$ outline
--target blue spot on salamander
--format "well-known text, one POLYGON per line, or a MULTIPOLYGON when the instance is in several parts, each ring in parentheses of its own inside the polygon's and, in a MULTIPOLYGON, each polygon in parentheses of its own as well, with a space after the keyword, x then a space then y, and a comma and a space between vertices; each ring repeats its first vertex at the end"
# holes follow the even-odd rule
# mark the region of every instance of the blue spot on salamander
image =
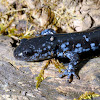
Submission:
POLYGON ((83 35, 83 36, 87 42, 89 42, 89 38, 87 37, 85 36, 87 35, 83 35))
POLYGON ((79 43, 75 46, 77 47, 81 47, 81 44, 79 43))
POLYGON ((94 51, 95 50, 99 48, 94 44, 96 43, 91 43, 90 45, 92 50, 94 51))
POLYGON ((75 48, 74 52, 78 53, 82 53, 83 51, 83 47, 77 47, 79 48, 75 48))

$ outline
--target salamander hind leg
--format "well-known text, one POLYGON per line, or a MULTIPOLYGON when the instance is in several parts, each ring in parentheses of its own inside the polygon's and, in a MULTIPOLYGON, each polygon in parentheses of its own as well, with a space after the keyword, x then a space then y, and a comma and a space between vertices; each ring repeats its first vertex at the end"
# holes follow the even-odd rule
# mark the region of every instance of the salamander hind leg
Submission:
POLYGON ((54 30, 50 28, 51 29, 46 29, 41 32, 40 35, 49 35, 52 34, 50 35, 56 34, 56 30, 55 32, 54 30))
POLYGON ((80 78, 78 77, 80 76, 76 75, 75 70, 76 66, 78 63, 79 57, 77 53, 70 51, 68 51, 64 53, 64 57, 66 57, 70 59, 70 61, 68 65, 68 67, 65 71, 64 69, 64 73, 59 77, 67 76, 65 75, 69 76, 67 77, 67 81, 70 82, 72 81, 72 77, 74 76, 78 79, 80 78))

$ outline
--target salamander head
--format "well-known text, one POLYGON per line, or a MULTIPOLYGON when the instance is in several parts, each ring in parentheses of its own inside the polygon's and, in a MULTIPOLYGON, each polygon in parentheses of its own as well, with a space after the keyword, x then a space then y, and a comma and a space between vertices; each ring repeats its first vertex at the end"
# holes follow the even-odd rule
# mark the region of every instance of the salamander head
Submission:
POLYGON ((14 57, 19 60, 30 61, 38 61, 52 58, 53 50, 52 52, 53 48, 52 45, 54 45, 47 40, 49 38, 37 37, 39 38, 28 39, 30 40, 24 39, 22 39, 20 44, 14 51, 14 57), (49 42, 46 42, 47 41, 49 42))

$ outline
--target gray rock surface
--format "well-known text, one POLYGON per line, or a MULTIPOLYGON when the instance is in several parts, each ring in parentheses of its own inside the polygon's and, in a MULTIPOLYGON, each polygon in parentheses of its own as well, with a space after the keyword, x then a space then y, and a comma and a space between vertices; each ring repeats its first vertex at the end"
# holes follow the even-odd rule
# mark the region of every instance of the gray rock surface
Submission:
MULTIPOLYGON (((78 98, 79 96, 87 91, 95 92, 96 93, 100 94, 100 57, 97 57, 89 60, 82 68, 79 73, 79 75, 81 79, 79 80, 75 79, 75 76, 73 82, 69 84, 66 81, 66 77, 62 78, 58 78, 59 74, 52 64, 45 70, 45 77, 47 77, 41 84, 41 86, 37 89, 36 90, 35 85, 36 81, 35 78, 39 73, 39 72, 44 64, 45 64, 45 60, 43 64, 43 62, 29 62, 19 61, 14 58, 13 55, 14 48, 12 48, 10 42, 12 42, 11 38, 4 36, 0 36, 0 77, 0 100, 40 100, 73 100, 74 98, 78 98)), ((96 98, 98 99, 93 99, 96 100, 100 100, 100 98, 96 98)), ((84 64, 84 61, 83 62, 84 64)))

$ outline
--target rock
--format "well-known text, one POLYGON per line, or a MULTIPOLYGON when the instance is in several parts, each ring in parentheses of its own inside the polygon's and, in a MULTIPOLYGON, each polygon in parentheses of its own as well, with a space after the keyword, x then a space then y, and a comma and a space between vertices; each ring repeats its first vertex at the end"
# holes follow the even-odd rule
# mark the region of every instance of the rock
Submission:
POLYGON ((6 8, 2 5, 0 3, 0 12, 2 12, 6 11, 6 8))
POLYGON ((16 0, 8 0, 6 1, 10 4, 13 4, 16 0))
POLYGON ((96 9, 95 9, 90 12, 89 13, 89 14, 92 18, 94 22, 94 26, 96 26, 100 25, 100 8, 96 9))
POLYGON ((78 19, 74 20, 74 26, 76 31, 79 32, 83 30, 86 30, 90 28, 92 23, 92 20, 90 16, 89 15, 85 15, 85 18, 84 16, 83 20, 78 19))
POLYGON ((35 18, 35 19, 39 24, 41 27, 45 27, 45 26, 49 25, 52 20, 54 16, 52 12, 51 13, 51 9, 47 6, 43 6, 45 7, 38 9, 34 9, 32 12, 32 17, 35 18))
POLYGON ((82 30, 86 30, 90 28, 92 24, 92 20, 90 16, 88 15, 86 15, 83 20, 82 24, 83 26, 82 25, 82 30))
MULTIPOLYGON (((39 89, 36 90, 35 87, 36 80, 35 79, 36 75, 38 74, 41 69, 42 65, 43 66, 42 62, 35 62, 37 63, 31 62, 33 63, 29 62, 17 61, 13 56, 13 49, 10 44, 11 40, 10 38, 4 36, 0 36, 0 52, 1 50, 0 57, 0 90, 1 88, 0 94, 2 94, 1 98, 6 99, 11 98, 15 100, 17 99, 15 98, 19 98, 19 100, 26 100, 29 98, 32 100, 36 99, 37 100, 41 98, 41 100, 68 100, 79 97, 82 94, 86 92, 84 91, 92 91, 97 93, 100 94, 100 66, 100 57, 94 58, 89 61, 85 64, 84 65, 84 60, 81 64, 85 66, 80 70, 79 74, 80 76, 80 80, 75 79, 75 76, 73 82, 69 84, 66 81, 66 77, 62 78, 58 78, 59 74, 55 68, 54 69, 54 65, 50 65, 48 68, 48 70, 45 70, 45 75, 46 73, 48 77, 42 82, 39 88, 39 89), (17 63, 14 63, 15 62, 17 63)), ((98 98, 97 100, 99 100, 98 98)))

